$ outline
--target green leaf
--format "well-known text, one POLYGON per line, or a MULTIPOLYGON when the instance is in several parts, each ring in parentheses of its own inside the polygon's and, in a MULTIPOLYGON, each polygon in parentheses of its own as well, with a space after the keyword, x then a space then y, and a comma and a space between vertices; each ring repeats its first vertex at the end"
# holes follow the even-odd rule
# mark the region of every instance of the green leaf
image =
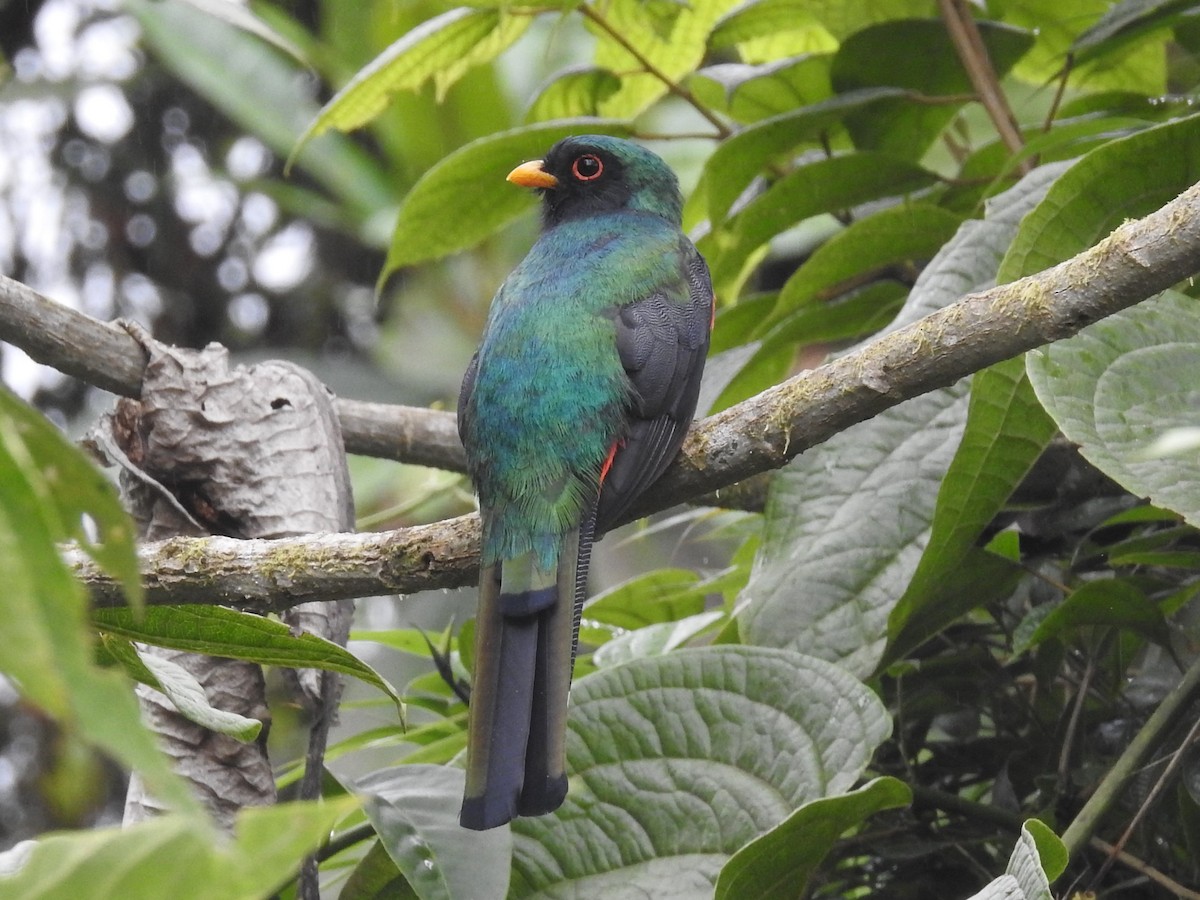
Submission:
POLYGON ((1066 847, 1053 831, 1037 819, 1029 819, 1022 827, 1022 831, 1004 874, 973 896, 969 900, 1054 900, 1049 885, 1065 869, 1068 859, 1066 847))
POLYGON ((817 248, 789 279, 781 290, 772 320, 777 322, 792 310, 817 300, 840 285, 869 273, 905 265, 921 269, 954 234, 962 222, 962 216, 926 203, 912 202, 890 207, 855 221, 817 248))
POLYGON ((293 43, 244 6, 224 0, 186 0, 186 2, 205 14, 221 20, 264 41, 281 50, 303 65, 308 65, 308 61, 302 51, 293 43))
POLYGON ((695 95, 741 122, 753 122, 825 100, 832 94, 829 76, 829 56, 807 55, 758 65, 726 63, 706 67, 691 77, 689 85, 695 95))
MULTIPOLYGON (((765 517, 767 530, 738 614, 742 637, 751 643, 790 648, 840 662, 865 676, 874 669, 884 648, 892 608, 902 596, 916 568, 930 532, 938 489, 953 457, 965 423, 967 408, 966 383, 959 384, 906 402, 849 429, 798 457, 773 478, 765 517)), ((900 327, 992 282, 998 265, 1022 218, 1041 198, 1061 167, 1039 167, 1011 190, 990 201, 985 220, 966 222, 924 271, 891 328, 900 327)))
MULTIPOLYGON (((974 90, 943 22, 939 19, 889 21, 868 27, 848 37, 834 56, 831 73, 833 88, 840 93, 874 87, 901 87, 920 95, 894 99, 863 113, 848 115, 846 123, 857 148, 883 151, 905 159, 918 160, 972 94, 974 90), (958 102, 928 102, 928 97, 959 97, 958 102)), ((994 70, 1002 77, 1034 43, 1033 32, 979 19, 976 23, 994 70)))
POLYGON ((704 166, 704 182, 709 201, 709 217, 714 224, 723 221, 734 203, 750 184, 753 179, 771 160, 806 143, 816 144, 822 136, 839 124, 850 111, 869 108, 886 99, 899 96, 904 92, 893 88, 875 88, 842 94, 800 109, 759 121, 739 131, 718 145, 704 166))
POLYGON ((790 900, 804 894, 812 874, 839 838, 848 830, 860 825, 868 817, 883 810, 906 806, 911 803, 912 793, 907 785, 893 777, 882 777, 846 794, 814 800, 800 807, 778 826, 740 849, 722 868, 716 887, 715 900, 741 900, 748 897, 757 900, 790 900))
POLYGON ((594 67, 584 66, 571 68, 559 73, 539 93, 530 106, 525 118, 528 123, 599 115, 600 105, 620 88, 620 79, 610 71, 594 67))
POLYGON ((963 566, 965 557, 1057 432, 1057 427, 1037 401, 1025 375, 1024 361, 1020 357, 989 367, 973 377, 967 423, 960 445, 939 490, 930 539, 911 582, 889 617, 889 635, 895 636, 914 612, 935 596, 945 596, 938 588, 963 566))
MULTIPOLYGON (((100 669, 94 663, 94 635, 87 623, 85 594, 64 563, 57 543, 76 538, 101 566, 128 586, 137 584, 137 564, 133 543, 134 527, 121 508, 112 485, 52 424, 9 392, 0 387, 0 563, 6 583, 0 594, 0 669, 26 699, 56 719, 63 728, 143 773, 152 789, 180 810, 199 811, 195 800, 173 773, 142 722, 130 684, 119 672, 100 669), (101 541, 91 544, 84 531, 84 515, 94 523, 101 541)), ((140 587, 128 588, 139 598, 140 587)))
POLYGON ((646 626, 615 637, 596 650, 591 659, 597 668, 605 668, 644 657, 664 654, 681 646, 726 617, 722 610, 712 610, 683 618, 677 621, 660 623, 646 626))
POLYGON ((1136 495, 1147 497, 1157 506, 1173 510, 1194 525, 1200 524, 1200 460, 1193 454, 1155 458, 1147 452, 1166 430, 1196 422, 1193 384, 1180 374, 1193 372, 1200 363, 1200 328, 1196 320, 1195 300, 1172 291, 1167 293, 1095 324, 1074 336, 1027 355, 1029 374, 1038 397, 1066 435, 1088 461, 1136 495))
POLYGON ((409 900, 418 896, 413 890, 383 846, 381 841, 375 840, 355 867, 339 893, 339 900, 409 900))
POLYGON ((567 749, 571 786, 564 805, 553 815, 514 821, 514 866, 510 896, 709 896, 722 864, 747 842, 780 823, 799 806, 816 798, 839 795, 850 788, 892 726, 876 695, 839 667, 786 651, 731 646, 682 650, 606 669, 580 680, 573 689, 567 749))
POLYGON ((1098 147, 1072 166, 1023 224, 1005 262, 1005 272, 1025 274, 1043 270, 1095 244, 1129 218, 1145 215, 1159 208, 1200 179, 1200 116, 1195 115, 1143 130, 1098 147), (1153 166, 1144 165, 1147 158, 1156 161, 1153 166))
POLYGON ((228 735, 243 742, 255 741, 261 731, 263 722, 216 708, 209 703, 203 687, 196 678, 184 668, 168 660, 149 653, 139 654, 144 665, 154 676, 158 687, 171 701, 179 713, 187 719, 214 732, 228 735))
POLYGON ((297 141, 292 157, 312 138, 331 128, 347 131, 362 127, 384 111, 392 95, 403 90, 415 90, 431 80, 435 83, 438 99, 470 68, 492 60, 521 35, 533 19, 529 16, 509 16, 496 9, 473 9, 460 7, 423 22, 389 46, 329 100, 297 141))
POLYGON ((291 803, 245 809, 238 814, 232 839, 213 830, 207 819, 178 815, 166 815, 125 828, 108 828, 52 835, 38 840, 24 866, 11 878, 0 878, 0 894, 25 900, 58 900, 65 897, 85 897, 89 900, 207 900, 216 897, 245 898, 270 896, 287 874, 297 869, 303 857, 327 838, 333 825, 357 806, 356 798, 343 797, 318 803, 291 803))
POLYGON ((612 0, 604 4, 587 4, 586 22, 597 38, 594 65, 621 74, 621 88, 602 103, 601 111, 604 116, 616 118, 633 118, 668 93, 666 81, 678 82, 701 66, 706 50, 708 36, 721 15, 735 4, 737 0, 695 0, 675 5, 668 16, 656 18, 653 6, 641 0, 612 0))
POLYGON ((718 21, 709 38, 709 46, 715 50, 736 47, 741 59, 749 63, 776 61, 783 57, 814 53, 827 53, 836 49, 837 41, 814 14, 805 0, 753 0, 738 6, 718 21))
POLYGON ((798 167, 752 200, 731 219, 714 231, 703 244, 715 284, 726 284, 738 276, 752 252, 794 224, 817 214, 844 210, 875 199, 902 195, 933 184, 939 179, 935 174, 914 164, 876 153, 851 153, 820 160, 798 167))
POLYGON ((1168 626, 1161 610, 1146 594, 1134 579, 1105 579, 1084 583, 1041 619, 1026 641, 1014 646, 1014 656, 1051 638, 1063 639, 1081 627, 1100 625, 1132 630, 1161 646, 1169 646, 1170 638, 1168 626))
MULTIPOLYGON (((1004 17, 1007 22, 1033 30, 1036 35, 1034 46, 1014 68, 1014 74, 1026 82, 1037 85, 1061 78, 1067 55, 1073 48, 1074 43, 1098 23, 1114 6, 1107 0, 1073 0, 1069 14, 1064 15, 1061 0, 1023 0, 1004 6, 1004 17)), ((1145 96, 1157 96, 1166 89, 1166 54, 1161 42, 1127 43, 1119 41, 1107 45, 1102 39, 1094 58, 1071 70, 1069 85, 1090 91, 1117 90, 1135 91, 1145 96)))
POLYGON ((1194 2, 1190 0, 1123 0, 1110 7, 1098 21, 1075 39, 1070 48, 1077 62, 1084 63, 1097 56, 1139 39, 1156 30, 1168 28, 1176 21, 1194 10, 1194 2))
POLYGON ((509 171, 523 161, 542 156, 555 141, 572 134, 593 133, 628 136, 631 128, 625 122, 587 118, 536 124, 482 138, 455 151, 425 173, 402 203, 380 284, 396 269, 437 258, 473 246, 535 203, 534 193, 516 188, 504 180, 509 171))
POLYGON ((452 900, 469 897, 473 900, 501 899, 505 896, 512 840, 509 828, 498 828, 480 833, 460 828, 457 816, 464 786, 464 774, 461 769, 429 765, 404 765, 376 772, 356 782, 353 789, 363 797, 365 810, 380 837, 380 841, 415 893, 421 900, 452 900))
POLYGON ((97 628, 133 640, 206 655, 238 659, 265 665, 322 669, 352 676, 376 687, 393 700, 403 719, 403 702, 393 687, 370 666, 337 644, 307 632, 296 634, 282 622, 220 606, 191 605, 177 607, 157 606, 148 608, 143 616, 136 617, 124 609, 94 609, 91 616, 97 628))

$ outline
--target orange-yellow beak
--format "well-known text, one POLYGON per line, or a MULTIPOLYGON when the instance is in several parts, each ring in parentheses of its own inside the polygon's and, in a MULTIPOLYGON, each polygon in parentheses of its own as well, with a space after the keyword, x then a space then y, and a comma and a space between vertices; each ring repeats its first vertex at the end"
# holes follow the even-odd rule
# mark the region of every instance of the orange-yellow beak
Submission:
POLYGON ((559 180, 544 170, 542 160, 534 160, 522 164, 511 171, 505 180, 523 187, 549 189, 557 186, 559 180))

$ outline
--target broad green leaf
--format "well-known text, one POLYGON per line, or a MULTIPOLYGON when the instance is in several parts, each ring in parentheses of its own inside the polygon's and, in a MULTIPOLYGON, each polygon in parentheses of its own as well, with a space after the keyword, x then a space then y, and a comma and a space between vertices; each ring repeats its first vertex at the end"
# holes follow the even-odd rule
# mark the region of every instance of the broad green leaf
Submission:
POLYGON ((914 164, 881 154, 867 152, 840 155, 799 166, 748 203, 732 218, 716 229, 702 244, 716 285, 726 284, 740 273, 753 252, 786 229, 814 215, 844 210, 878 198, 903 195, 935 183, 938 179, 935 174, 914 164))
POLYGON ((574 134, 593 133, 628 136, 631 128, 624 122, 585 118, 532 125, 482 138, 455 151, 424 174, 403 201, 380 283, 398 268, 441 257, 474 245, 535 203, 534 194, 506 182, 505 177, 519 163, 542 156, 558 139, 574 134))
POLYGON ((465 781, 462 769, 429 765, 402 765, 371 774, 355 782, 354 791, 363 797, 364 807, 387 852, 420 900, 456 900, 468 897, 474 900, 500 899, 505 896, 512 842, 509 828, 498 828, 480 833, 460 828, 457 817, 465 781))
POLYGON ((407 900, 418 897, 384 847, 381 841, 375 840, 348 877, 339 894, 339 900, 407 900))
POLYGON ((298 140, 293 156, 312 138, 331 128, 347 131, 362 127, 383 112, 393 94, 403 90, 416 90, 428 81, 434 81, 439 99, 471 67, 490 61, 520 36, 532 20, 531 16, 510 16, 496 9, 474 9, 460 7, 428 20, 408 32, 381 53, 328 101, 298 140))
POLYGON ((895 638, 913 613, 944 593, 938 588, 962 568, 965 557, 1058 430, 1037 401, 1025 375, 1024 359, 1017 357, 989 368, 973 376, 966 428, 958 450, 939 489, 930 539, 909 585, 889 617, 888 634, 895 638))
POLYGON ((208 700, 203 687, 193 675, 181 666, 161 657, 148 653, 139 654, 145 667, 155 676, 158 689, 164 693, 183 717, 214 732, 227 735, 244 742, 254 741, 261 731, 263 722, 213 707, 208 700))
MULTIPOLYGON (((1194 13, 1194 3, 1189 0, 1123 0, 1110 7, 1098 21, 1075 39, 1071 49, 1076 61, 1082 63, 1144 37, 1155 30, 1168 28, 1180 18, 1189 13, 1194 13)), ((1160 32, 1160 40, 1166 33, 1160 32)))
POLYGON ((900 96, 904 92, 894 88, 877 88, 842 94, 797 110, 759 121, 739 131, 718 145, 705 165, 704 186, 708 194, 710 219, 714 223, 723 222, 735 202, 767 164, 776 158, 806 143, 815 145, 820 138, 840 123, 851 110, 869 108, 889 98, 900 96))
POLYGON ((1020 555, 1016 532, 1003 532, 1012 538, 1011 555, 1002 554, 993 541, 986 550, 969 546, 959 558, 959 566, 949 568, 942 577, 919 594, 910 588, 889 617, 887 646, 875 672, 884 671, 973 610, 1003 603, 1010 598, 1027 572, 1019 563, 1020 555))
POLYGON ((635 659, 664 654, 681 646, 725 617, 725 613, 720 610, 712 610, 683 618, 677 621, 649 625, 613 638, 595 651, 592 658, 593 664, 598 668, 606 668, 635 659))
POLYGON ((1200 179, 1200 116, 1195 115, 1143 130, 1103 145, 1083 157, 1062 177, 1024 223, 1004 264, 1013 273, 1027 274, 1045 269, 1095 244, 1128 218, 1145 215, 1162 206, 1200 179), (1144 164, 1149 158, 1155 165, 1144 164))
MULTIPOLYGON (((1005 22, 1032 30, 1037 35, 1033 47, 1014 68, 1015 76, 1040 87, 1048 81, 1059 79, 1075 42, 1099 23, 1101 17, 1113 8, 1109 0, 1074 0, 1068 7, 1059 0, 1020 0, 1004 4, 1003 15, 1005 22)), ((1093 59, 1071 70, 1069 84, 1095 92, 1108 89, 1135 91, 1145 96, 1157 96, 1166 88, 1166 54, 1161 42, 1130 44, 1123 42, 1106 45, 1096 47, 1093 59)))
POLYGON ((584 66, 571 68, 557 74, 539 93, 530 106, 525 116, 526 122, 537 122, 599 115, 600 105, 620 88, 620 79, 610 71, 600 68, 584 66))
POLYGON ((893 777, 882 777, 846 794, 813 800, 799 808, 778 826, 740 849, 722 868, 716 887, 715 900, 740 900, 753 897, 757 900, 790 900, 803 895, 814 871, 842 835, 875 813, 908 805, 912 798, 911 788, 893 777))
POLYGON ((961 436, 967 408, 967 381, 911 400, 839 434, 793 461, 772 480, 766 511, 766 533, 749 582, 742 595, 739 622, 743 639, 750 644, 784 647, 836 662, 864 678, 874 669, 884 647, 888 617, 915 570, 929 532, 937 491, 961 436))
POLYGON ((59 900, 68 896, 96 900, 210 900, 217 897, 248 898, 270 896, 289 872, 297 870, 303 857, 325 840, 334 824, 357 806, 355 798, 344 797, 315 803, 292 803, 246 809, 238 814, 233 837, 216 833, 206 819, 171 814, 125 828, 109 828, 52 835, 37 841, 28 860, 15 876, 0 880, 0 895, 28 900, 59 900))
POLYGON ((1167 624, 1161 609, 1143 592, 1136 579, 1117 578, 1092 581, 1084 583, 1038 621, 1026 641, 1014 645, 1014 655, 1052 638, 1065 640, 1069 633, 1082 627, 1100 625, 1132 630, 1162 646, 1168 646, 1170 638, 1167 624))
POLYGON ((1022 831, 1004 874, 973 896, 969 900, 1054 900, 1049 885, 1065 869, 1068 859, 1066 848, 1054 832, 1038 820, 1030 818, 1022 827, 1022 831))
POLYGON ((1193 385, 1181 373, 1192 372, 1200 360, 1200 328, 1196 316, 1196 300, 1168 291, 1158 297, 1094 324, 1072 337, 1028 355, 1029 375, 1039 398, 1068 438, 1078 444, 1084 457, 1135 495, 1147 497, 1157 506, 1173 510, 1194 525, 1200 523, 1200 461, 1192 454, 1158 458, 1147 452, 1167 429, 1192 424, 1196 418, 1193 385))
MULTIPOLYGON (((766 533, 748 585, 743 594, 739 623, 746 642, 786 647, 837 661, 866 677, 875 667, 884 648, 890 613, 911 579, 929 537, 938 489, 953 458, 967 417, 966 381, 906 402, 805 452, 773 478, 766 513, 766 533)), ((1039 201, 1062 166, 1038 168, 1010 190, 989 202, 986 218, 966 222, 925 269, 891 328, 902 327, 974 290, 988 287, 1022 217, 1039 201)))
POLYGON ((717 22, 709 39, 710 47, 715 50, 736 47, 741 60, 750 63, 775 61, 782 57, 810 53, 827 53, 836 49, 837 41, 811 11, 805 0, 752 0, 736 7, 717 22))
POLYGON ((938 7, 934 0, 874 0, 868 3, 847 3, 843 0, 805 0, 804 8, 819 21, 835 38, 842 40, 870 25, 891 20, 906 19, 917 17, 931 17, 937 15, 938 7))
MULTIPOLYGON (((1200 487, 1189 457, 1152 460, 1145 451, 1166 429, 1194 424, 1194 409, 1179 371, 1188 371, 1200 349, 1192 299, 1169 292, 1093 325, 1072 337, 1026 354, 1028 373, 1041 403, 1087 459, 1135 494, 1154 497, 1156 503, 1181 513, 1195 525, 1200 515, 1200 487)), ((1200 117, 1194 116, 1145 130, 1093 150, 1062 177, 1024 225, 1006 263, 1028 272, 1047 267, 1099 241, 1126 218, 1154 210, 1200 179, 1200 117), (1155 166, 1144 166, 1144 159, 1155 159, 1155 166)))
POLYGON ((26 699, 57 720, 60 726, 129 767, 141 770, 152 790, 182 811, 196 812, 199 806, 172 772, 141 720, 130 682, 117 671, 106 671, 94 665, 94 633, 87 623, 85 593, 63 562, 57 543, 77 537, 102 567, 128 585, 137 583, 137 564, 133 546, 134 527, 120 507, 113 486, 54 426, 8 391, 0 387, 0 561, 6 583, 0 594, 0 669, 26 699), (94 521, 100 540, 95 545, 85 538, 83 516, 94 521))
POLYGON ((699 67, 706 52, 708 36, 721 15, 736 4, 736 0, 700 0, 678 5, 668 18, 656 20, 653 6, 641 0, 613 0, 607 3, 586 5, 586 22, 597 38, 594 62, 597 66, 621 75, 621 88, 602 103, 602 115, 614 118, 633 118, 669 92, 669 82, 678 82, 699 67))
MULTIPOLYGON (((122 7, 136 17, 148 44, 179 77, 244 129, 262 139, 278 156, 285 157, 318 111, 297 68, 251 34, 202 13, 187 4, 126 0, 122 7)), ((362 229, 371 215, 395 203, 395 190, 390 180, 368 154, 342 135, 328 135, 307 147, 298 157, 299 165, 332 193, 350 206, 362 229)))
POLYGON ((962 221, 962 216, 926 203, 914 202, 891 207, 855 221, 817 248, 783 286, 771 318, 775 322, 799 306, 811 303, 842 284, 874 272, 882 273, 891 268, 906 265, 919 270, 952 238, 962 221))
POLYGON ((690 87, 697 96, 740 122, 753 122, 825 100, 832 94, 829 77, 830 57, 821 55, 804 55, 759 65, 749 65, 741 63, 725 63, 703 68, 689 80, 690 87))
MULTIPOLYGON (((857 147, 882 151, 906 159, 919 160, 939 133, 955 116, 974 90, 944 24, 940 19, 912 20, 886 22, 863 29, 847 38, 834 56, 831 73, 833 88, 840 93, 874 87, 900 87, 917 93, 892 100, 859 114, 847 115, 846 124, 857 147), (959 98, 958 102, 929 102, 929 97, 959 98)), ((1032 45, 1035 38, 1031 32, 988 21, 977 21, 977 27, 995 71, 1002 77, 1032 45)))
POLYGON ((589 630, 600 624, 618 630, 628 631, 663 622, 672 622, 702 612, 704 607, 704 590, 700 587, 701 579, 694 571, 683 569, 659 569, 632 578, 592 598, 584 608, 584 628, 589 630))
POLYGON ((306 632, 296 634, 284 623, 252 614, 218 606, 189 605, 176 607, 158 606, 148 608, 143 616, 135 617, 123 609, 93 609, 92 619, 98 629, 133 640, 206 655, 239 659, 265 665, 323 669, 353 676, 381 690, 392 700, 403 718, 403 704, 395 689, 370 666, 336 643, 306 632))
POLYGON ((510 897, 609 896, 708 896, 724 862, 747 842, 780 823, 803 803, 848 791, 892 726, 876 695, 841 668, 791 652, 761 648, 722 646, 683 650, 606 669, 584 678, 573 687, 567 750, 571 786, 564 805, 553 815, 514 821, 514 865, 510 897))

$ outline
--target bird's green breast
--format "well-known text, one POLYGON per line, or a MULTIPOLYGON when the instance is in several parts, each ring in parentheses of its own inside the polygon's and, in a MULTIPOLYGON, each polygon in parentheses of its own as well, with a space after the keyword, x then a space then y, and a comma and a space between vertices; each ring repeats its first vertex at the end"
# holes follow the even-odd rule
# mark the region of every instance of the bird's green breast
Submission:
POLYGON ((622 431, 630 386, 616 349, 614 317, 616 310, 660 290, 678 290, 681 268, 680 231, 659 217, 629 211, 565 223, 543 234, 495 297, 485 330, 463 438, 484 518, 482 566, 534 551, 548 567, 562 534, 578 525, 598 489, 601 467, 622 431))

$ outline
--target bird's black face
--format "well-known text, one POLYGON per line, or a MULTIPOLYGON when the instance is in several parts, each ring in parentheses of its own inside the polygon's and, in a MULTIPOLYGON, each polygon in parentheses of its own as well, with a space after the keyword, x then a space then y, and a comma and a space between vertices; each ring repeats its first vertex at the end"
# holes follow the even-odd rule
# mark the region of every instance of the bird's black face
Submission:
POLYGON ((593 145, 568 141, 563 141, 553 147, 542 164, 543 171, 555 179, 553 187, 543 187, 543 211, 546 228, 566 220, 626 208, 631 196, 630 185, 625 175, 623 162, 612 153, 593 145))
POLYGON ((613 137, 592 135, 566 138, 552 146, 544 160, 526 163, 509 174, 508 180, 519 185, 540 190, 543 196, 544 227, 551 228, 563 222, 602 213, 629 210, 654 213, 677 225, 681 219, 682 201, 675 175, 658 156, 634 143, 613 137))

